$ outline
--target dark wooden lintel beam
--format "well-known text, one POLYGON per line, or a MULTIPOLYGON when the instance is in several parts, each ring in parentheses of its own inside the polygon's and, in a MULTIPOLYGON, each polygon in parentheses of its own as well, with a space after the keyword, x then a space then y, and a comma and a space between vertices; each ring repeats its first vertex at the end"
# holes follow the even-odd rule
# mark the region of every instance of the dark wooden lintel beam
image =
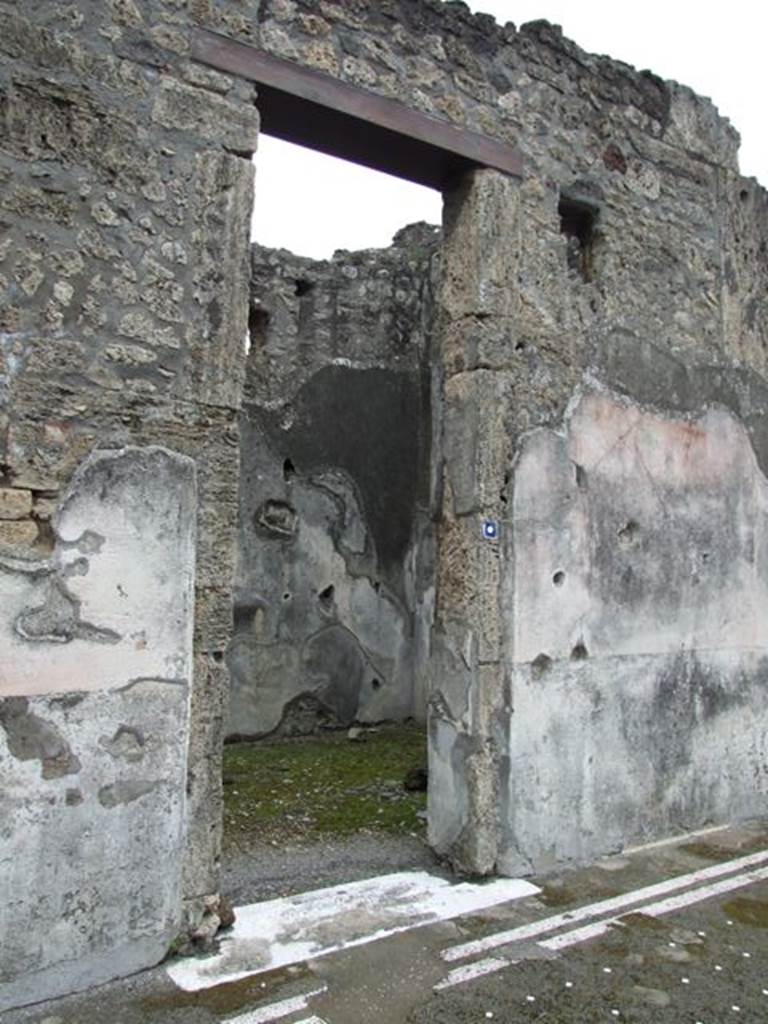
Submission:
POLYGON ((404 104, 338 80, 329 75, 271 55, 260 49, 200 28, 192 34, 192 55, 197 62, 257 83, 262 129, 264 133, 442 190, 461 173, 474 167, 489 167, 516 177, 522 177, 522 158, 517 148, 409 108, 404 104))

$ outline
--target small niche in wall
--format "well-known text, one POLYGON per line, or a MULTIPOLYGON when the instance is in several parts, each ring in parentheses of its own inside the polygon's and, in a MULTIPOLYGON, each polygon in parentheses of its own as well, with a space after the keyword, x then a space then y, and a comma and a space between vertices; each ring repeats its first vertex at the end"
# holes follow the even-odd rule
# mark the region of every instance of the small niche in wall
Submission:
POLYGON ((300 278, 295 280, 295 295, 298 297, 303 297, 309 294, 314 288, 314 282, 311 281, 305 278, 300 278))
POLYGON ((567 262, 569 270, 578 274, 585 281, 594 280, 593 251, 596 221, 598 214, 597 208, 584 201, 561 195, 558 207, 561 234, 565 235, 567 244, 567 262))
POLYGON ((248 352, 253 352, 261 350, 265 347, 269 322, 269 315, 268 311, 258 305, 252 304, 249 309, 248 328, 248 352))

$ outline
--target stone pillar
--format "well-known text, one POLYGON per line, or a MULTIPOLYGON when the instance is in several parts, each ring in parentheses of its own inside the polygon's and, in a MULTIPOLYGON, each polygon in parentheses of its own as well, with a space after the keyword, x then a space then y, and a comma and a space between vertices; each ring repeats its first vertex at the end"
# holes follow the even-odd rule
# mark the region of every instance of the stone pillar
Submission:
MULTIPOLYGON (((196 156, 195 226, 195 286, 201 316, 187 352, 181 397, 194 394, 201 407, 200 431, 174 438, 174 443, 197 459, 198 469, 198 533, 193 683, 187 788, 189 808, 182 889, 187 926, 194 932, 206 906, 218 893, 223 823, 222 754, 229 676, 223 657, 232 635, 240 435, 238 418, 245 368, 244 340, 247 330, 249 273, 249 238, 254 189, 253 163, 229 154, 207 151, 196 156)), ((253 145, 258 118, 254 114, 254 135, 242 144, 253 145)))
POLYGON ((438 303, 438 327, 444 376, 442 447, 444 466, 444 492, 439 534, 438 586, 429 725, 430 745, 429 835, 432 846, 461 870, 489 874, 496 866, 499 831, 499 780, 509 716, 502 648, 504 623, 501 613, 500 579, 505 540, 506 471, 510 458, 505 412, 510 391, 508 367, 516 323, 519 200, 517 181, 489 169, 474 171, 446 198, 442 274, 438 303))

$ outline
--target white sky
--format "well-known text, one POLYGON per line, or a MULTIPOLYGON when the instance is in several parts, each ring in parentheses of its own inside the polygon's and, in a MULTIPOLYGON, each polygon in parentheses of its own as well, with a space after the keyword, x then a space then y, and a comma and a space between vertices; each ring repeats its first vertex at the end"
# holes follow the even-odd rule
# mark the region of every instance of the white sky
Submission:
MULTIPOLYGON (((728 117, 742 135, 741 170, 768 185, 768 135, 765 110, 768 33, 768 4, 763 0, 733 0, 728 5, 700 0, 646 0, 641 4, 622 4, 612 0, 468 0, 471 9, 493 14, 499 22, 512 21, 517 25, 540 18, 562 25, 565 35, 589 52, 606 54, 669 79, 675 79, 712 98, 723 115, 728 117)), ((396 230, 416 220, 440 223, 441 203, 439 193, 262 136, 259 145, 253 238, 261 243, 318 258, 327 258, 335 250, 388 246, 396 230)))

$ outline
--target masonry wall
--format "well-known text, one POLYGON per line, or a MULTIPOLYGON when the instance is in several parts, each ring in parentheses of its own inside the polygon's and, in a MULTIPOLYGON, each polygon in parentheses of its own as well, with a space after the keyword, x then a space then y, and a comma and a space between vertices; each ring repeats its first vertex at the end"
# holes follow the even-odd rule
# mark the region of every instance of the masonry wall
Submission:
POLYGON ((275 732, 295 734, 365 722, 426 718, 426 693, 414 683, 424 675, 434 606, 435 546, 431 416, 433 291, 440 230, 423 224, 400 231, 391 249, 337 253, 331 262, 313 261, 256 246, 252 248, 251 333, 241 425, 241 464, 234 638, 227 658, 232 678, 228 735, 258 737, 275 732))
MULTIPOLYGON (((34 563, 56 546, 54 504, 95 448, 156 445, 194 457, 199 472, 194 658, 189 729, 165 739, 175 772, 186 761, 188 807, 183 813, 184 893, 192 927, 217 891, 220 830, 220 755, 233 611, 241 406, 248 305, 248 230, 258 118, 254 88, 191 62, 190 32, 204 25, 520 147, 526 162, 521 182, 482 169, 448 187, 435 327, 442 394, 433 441, 441 461, 435 622, 428 671, 417 671, 417 685, 431 692, 430 833, 435 846, 464 868, 514 872, 598 854, 626 842, 765 809, 763 494, 766 458, 766 193, 737 174, 737 136, 708 100, 615 61, 589 56, 542 22, 518 30, 437 0, 114 0, 100 4, 43 2, 23 6, 0 1, 0 539, 13 565, 34 563), (484 540, 484 520, 499 523, 498 541, 484 540), (593 230, 579 239, 584 212, 591 211, 593 230)), ((78 676, 66 692, 36 694, 25 710, 14 692, 2 700, 5 743, 22 713, 48 723, 71 749, 82 744, 86 723, 60 709, 83 685, 78 676)), ((113 676, 93 673, 112 722, 123 715, 113 676)), ((82 892, 107 861, 102 850, 83 863, 82 892)), ((335 369, 314 366, 305 396, 335 369)), ((1 609, 2 631, 11 636, 16 613, 1 609)), ((90 784, 102 775, 91 743, 90 784)), ((76 972, 62 971, 60 987, 78 985, 76 972)), ((299 456, 297 478, 312 472, 299 456)))
MULTIPOLYGON (((189 673, 191 714, 181 713, 181 690, 152 686, 144 704, 121 691, 128 679, 100 663, 100 655, 120 656, 90 639, 17 640, 12 657, 28 663, 41 642, 47 657, 28 711, 77 753, 86 784, 82 805, 68 806, 64 789, 78 787, 73 778, 51 783, 33 761, 4 760, 16 801, 21 789, 35 808, 56 788, 56 801, 34 825, 14 802, 2 828, 12 848, 27 851, 34 876, 20 879, 3 859, 0 888, 39 886, 50 916, 69 921, 73 933, 51 928, 46 914, 20 915, 9 931, 47 950, 40 961, 8 942, 2 944, 2 977, 15 979, 19 971, 49 969, 46 983, 19 984, 11 998, 26 999, 138 969, 161 958, 177 931, 197 927, 207 903, 217 895, 220 836, 220 747, 227 678, 223 657, 231 633, 238 462, 237 410, 243 376, 242 345, 247 323, 248 239, 258 118, 250 86, 209 72, 189 62, 187 32, 192 21, 225 27, 228 12, 119 0, 102 4, 0 3, 0 544, 15 566, 49 556, 56 540, 50 524, 57 502, 94 448, 157 445, 192 456, 197 462, 199 518, 195 588, 195 670, 189 673), (169 785, 109 811, 98 802, 97 785, 108 786, 119 763, 128 775, 152 780, 167 768, 169 785), (147 764, 113 761, 99 742, 112 743, 121 722, 148 736, 147 764), (144 844, 153 864, 133 858, 124 878, 103 831, 125 850, 144 844), (101 966, 81 970, 79 959, 89 957, 76 933, 104 937, 101 966), (100 911, 101 896, 111 885, 120 895, 113 910, 100 911), (73 856, 74 836, 88 833, 81 855, 73 856), (74 652, 78 654, 78 672, 59 670, 74 652), (157 916, 148 925, 143 906, 155 902, 157 916), (178 864, 184 864, 183 886, 176 877, 178 864), (65 890, 48 883, 58 873, 65 890), (81 702, 81 690, 99 690, 81 702)), ((0 662, 1 737, 13 745, 7 722, 17 718, 16 664, 0 662)), ((114 598, 120 575, 106 567, 99 599, 114 598)), ((0 627, 12 634, 17 605, 1 604, 0 627)), ((29 579, 37 570, 16 569, 10 580, 29 579)), ((94 608, 87 620, 100 624, 104 609, 94 608)))
POLYGON ((447 194, 438 333, 444 369, 444 498, 440 531, 431 715, 430 836, 435 846, 471 870, 530 870, 727 817, 765 812, 763 631, 700 630, 728 600, 729 580, 698 569, 697 558, 732 551, 757 618, 765 569, 746 503, 733 519, 733 488, 752 488, 755 473, 744 453, 738 484, 712 465, 709 446, 748 436, 759 468, 764 462, 766 198, 764 189, 737 175, 737 136, 708 99, 615 61, 586 54, 547 24, 503 28, 459 5, 384 3, 369 7, 329 3, 311 12, 304 2, 262 4, 261 43, 274 52, 414 104, 428 113, 518 144, 526 162, 521 183, 480 171, 447 194), (538 502, 543 515, 529 523, 527 512, 543 494, 570 495, 575 474, 561 461, 536 463, 541 479, 528 464, 540 430, 567 437, 575 421, 592 437, 617 419, 632 439, 632 424, 642 423, 671 464, 649 480, 647 452, 633 453, 622 467, 581 466, 582 504, 589 555, 568 528, 566 505, 538 502), (639 662, 629 662, 659 624, 650 610, 662 589, 672 633, 646 644, 639 662), (592 239, 583 248, 572 225, 586 210, 594 216, 592 239), (500 542, 482 542, 485 519, 500 523, 500 542), (598 567, 601 557, 612 565, 608 579, 598 567), (623 629, 603 631, 603 616, 623 629), (637 548, 625 549, 627 526, 637 548), (715 411, 732 419, 714 426, 715 411))
POLYGON ((447 200, 438 332, 444 369, 444 484, 431 686, 430 835, 435 846, 464 868, 515 872, 598 855, 623 844, 766 809, 763 660, 766 640, 754 597, 755 628, 737 631, 717 617, 732 592, 759 595, 766 569, 757 543, 760 500, 739 502, 735 495, 762 488, 764 458, 766 199, 764 190, 737 174, 737 135, 710 102, 677 85, 611 60, 587 55, 545 23, 502 27, 455 4, 320 5, 276 0, 262 4, 261 44, 276 52, 521 147, 526 169, 519 184, 483 170, 450 190, 447 200), (577 466, 536 455, 541 431, 562 452, 584 451, 596 436, 623 438, 618 466, 590 447, 593 462, 577 466), (739 453, 736 480, 711 455, 727 437, 739 453), (594 216, 592 237, 582 247, 577 226, 585 210, 594 216), (500 524, 499 542, 482 540, 485 519, 500 524), (708 567, 733 558, 739 569, 717 574, 708 567), (658 466, 639 441, 665 453, 658 466), (654 609, 662 592, 665 631, 654 609))

